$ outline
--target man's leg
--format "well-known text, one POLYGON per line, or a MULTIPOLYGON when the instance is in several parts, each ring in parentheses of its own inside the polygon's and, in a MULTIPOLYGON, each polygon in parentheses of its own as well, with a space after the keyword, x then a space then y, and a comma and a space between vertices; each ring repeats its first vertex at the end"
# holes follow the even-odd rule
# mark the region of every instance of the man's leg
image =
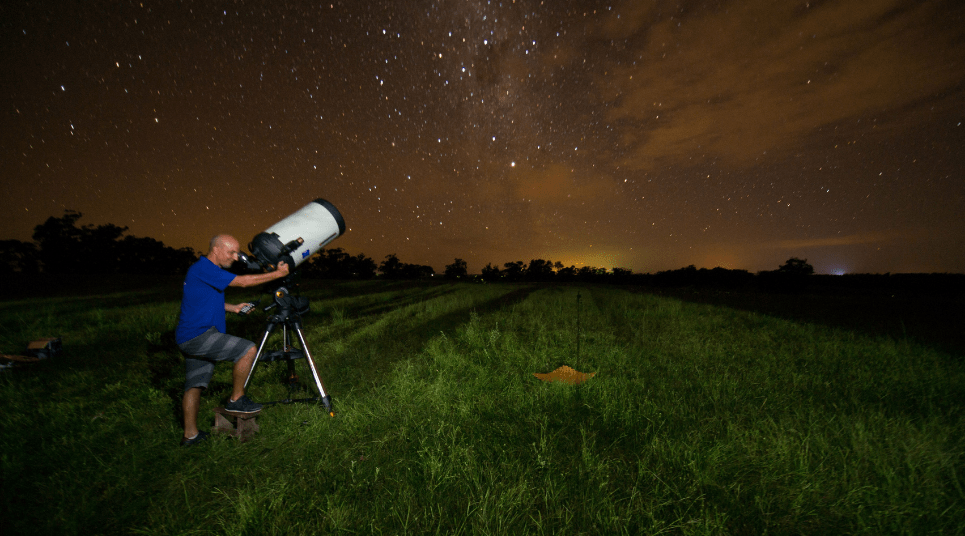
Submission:
POLYGON ((186 359, 186 362, 203 360, 210 368, 205 370, 206 375, 202 384, 194 377, 198 376, 189 371, 186 376, 186 388, 195 386, 206 385, 214 371, 214 363, 218 361, 233 361, 232 380, 232 392, 226 407, 230 411, 245 413, 255 413, 260 410, 261 406, 244 397, 246 380, 255 360, 257 352, 253 342, 234 336, 219 333, 214 327, 204 333, 186 342, 179 345, 181 351, 195 359, 186 359), (239 404, 233 403, 243 398, 246 402, 239 404))
POLYGON ((199 433, 197 426, 197 419, 200 403, 201 391, 201 387, 195 387, 186 390, 183 396, 182 403, 184 419, 184 438, 191 438, 195 436, 199 433))
POLYGON ((233 369, 233 392, 230 401, 235 401, 245 395, 245 384, 249 373, 254 363, 254 359, 257 353, 256 349, 253 345, 244 355, 235 362, 233 369))
POLYGON ((199 434, 197 423, 202 390, 208 385, 214 370, 214 364, 208 361, 194 358, 185 354, 185 385, 182 397, 182 405, 184 421, 184 439, 191 439, 199 434))

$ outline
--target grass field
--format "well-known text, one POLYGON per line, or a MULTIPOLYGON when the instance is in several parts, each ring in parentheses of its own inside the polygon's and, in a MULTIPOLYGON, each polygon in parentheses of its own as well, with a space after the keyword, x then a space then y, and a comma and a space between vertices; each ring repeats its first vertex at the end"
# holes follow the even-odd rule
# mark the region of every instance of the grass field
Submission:
MULTIPOLYGON (((274 405, 261 412, 259 433, 245 444, 221 435, 190 449, 179 448, 182 367, 170 333, 177 317, 179 284, 152 291, 0 302, 0 353, 16 353, 34 338, 62 336, 65 356, 0 374, 0 448, 2 452, 2 534, 665 534, 956 534, 965 528, 965 420, 965 363, 962 356, 903 337, 872 334, 606 286, 361 283, 318 284, 303 293, 313 300, 304 331, 336 410, 335 418, 310 404, 274 405), (542 382, 533 376, 565 365, 596 375, 581 385, 542 382)), ((248 393, 258 402, 285 398, 284 363, 259 364, 248 393)), ((230 368, 222 365, 202 401, 201 422, 209 426, 229 392, 230 368)), ((264 314, 229 318, 229 332, 257 340, 264 327, 264 314)), ((261 296, 238 292, 228 298, 236 302, 261 296)), ((300 360, 296 367, 303 378, 310 378, 300 360)))

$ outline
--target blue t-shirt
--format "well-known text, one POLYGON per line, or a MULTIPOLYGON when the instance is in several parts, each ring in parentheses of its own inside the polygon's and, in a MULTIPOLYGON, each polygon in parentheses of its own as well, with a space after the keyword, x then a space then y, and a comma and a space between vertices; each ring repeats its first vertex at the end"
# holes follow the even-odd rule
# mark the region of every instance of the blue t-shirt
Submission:
POLYGON ((226 332, 226 320, 224 291, 236 276, 216 265, 206 257, 202 257, 190 267, 185 278, 179 320, 175 334, 177 345, 199 336, 213 326, 221 333, 226 332))

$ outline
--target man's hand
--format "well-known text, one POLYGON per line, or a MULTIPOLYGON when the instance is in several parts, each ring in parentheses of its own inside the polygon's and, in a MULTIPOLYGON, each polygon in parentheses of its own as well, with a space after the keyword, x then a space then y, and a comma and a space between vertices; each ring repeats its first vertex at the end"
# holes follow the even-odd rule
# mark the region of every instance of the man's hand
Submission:
POLYGON ((235 304, 231 304, 225 303, 225 311, 238 314, 244 314, 243 309, 247 306, 252 306, 254 305, 249 303, 235 304))
POLYGON ((279 277, 283 277, 289 275, 289 269, 288 264, 281 260, 276 267, 276 272, 278 273, 279 277))

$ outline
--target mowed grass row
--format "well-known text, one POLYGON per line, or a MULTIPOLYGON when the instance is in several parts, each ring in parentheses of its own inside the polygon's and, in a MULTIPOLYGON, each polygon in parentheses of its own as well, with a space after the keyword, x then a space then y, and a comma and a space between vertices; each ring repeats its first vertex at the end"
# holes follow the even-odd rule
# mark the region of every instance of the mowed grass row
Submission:
MULTIPOLYGON (((287 534, 351 533, 534 534, 622 533, 743 534, 784 533, 957 533, 965 524, 962 403, 965 381, 963 359, 902 340, 879 338, 608 287, 506 285, 412 285, 369 282, 321 285, 304 293, 313 300, 303 328, 335 407, 335 419, 311 404, 272 405, 259 416, 261 431, 246 444, 222 436, 190 449, 178 449, 182 368, 170 338, 179 305, 166 293, 129 293, 89 299, 54 299, 0 304, 0 351, 11 352, 40 336, 61 335, 68 354, 61 360, 5 372, 0 381, 4 533, 287 534), (596 375, 581 385, 544 383, 532 376, 565 365, 596 375)), ((284 363, 259 364, 248 393, 258 401, 285 399, 284 363)), ((202 421, 227 397, 231 371, 224 365, 203 398, 202 421)), ((258 341, 264 328, 264 314, 229 320, 229 330, 258 341)), ((312 383, 302 361, 295 365, 304 382, 312 383)), ((232 302, 259 297, 238 293, 232 302)))

